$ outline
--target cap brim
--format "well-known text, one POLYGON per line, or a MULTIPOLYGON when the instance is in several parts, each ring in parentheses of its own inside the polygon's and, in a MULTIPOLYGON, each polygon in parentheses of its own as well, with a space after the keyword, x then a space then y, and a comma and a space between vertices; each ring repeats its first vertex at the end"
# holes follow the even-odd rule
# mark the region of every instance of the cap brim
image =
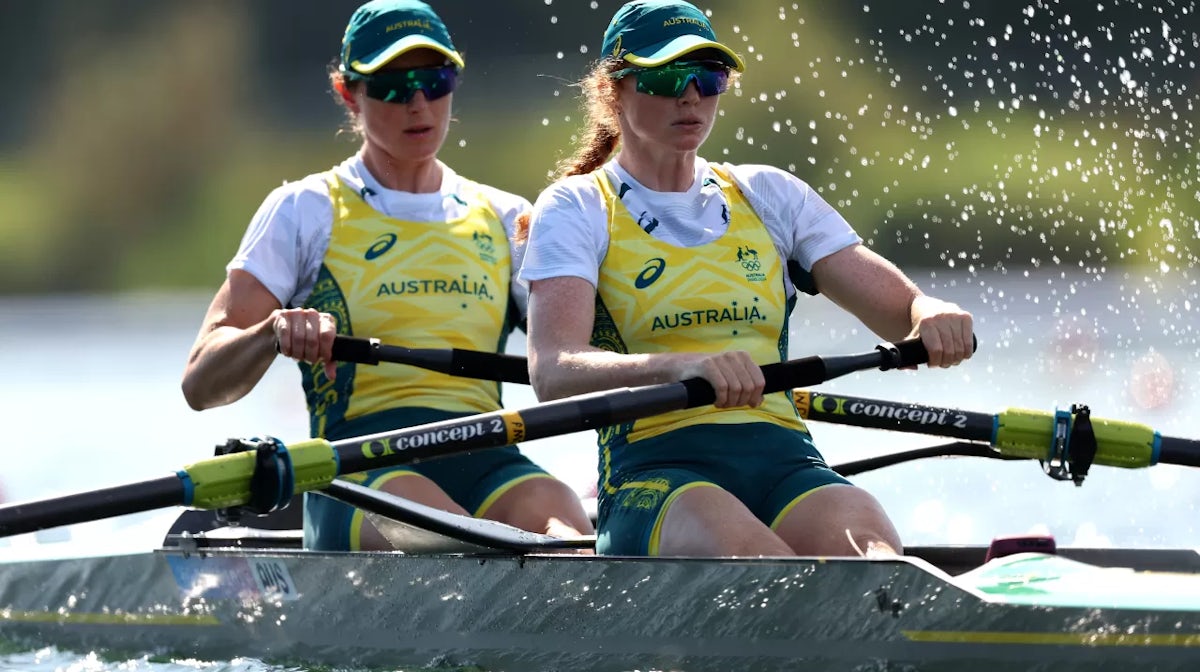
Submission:
POLYGON ((725 62, 737 71, 742 72, 745 68, 743 60, 734 51, 722 44, 696 35, 683 35, 661 44, 653 45, 644 51, 649 52, 641 55, 630 52, 624 56, 625 60, 635 65, 643 67, 657 67, 692 52, 708 48, 714 49, 726 56, 725 62))
POLYGON ((396 57, 411 50, 423 48, 430 49, 443 55, 462 69, 466 65, 460 54, 453 50, 424 35, 409 35, 393 43, 386 48, 364 59, 354 61, 349 64, 351 69, 362 74, 369 74, 374 73, 396 57))

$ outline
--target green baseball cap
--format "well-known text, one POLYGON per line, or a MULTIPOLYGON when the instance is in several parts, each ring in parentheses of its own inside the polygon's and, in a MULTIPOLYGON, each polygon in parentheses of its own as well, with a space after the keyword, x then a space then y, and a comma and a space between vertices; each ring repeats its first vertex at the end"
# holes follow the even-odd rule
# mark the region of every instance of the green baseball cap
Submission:
POLYGON ((604 34, 601 51, 604 55, 624 60, 638 66, 653 67, 661 65, 693 51, 709 48, 720 51, 722 61, 739 72, 744 70, 744 62, 732 49, 718 42, 709 19, 695 6, 683 0, 635 0, 625 4, 616 12, 604 34))
POLYGON ((430 6, 418 0, 371 0, 357 9, 350 19, 343 37, 340 68, 342 72, 350 74, 371 74, 399 55, 414 49, 427 48, 442 54, 461 69, 465 62, 454 46, 446 26, 430 6))

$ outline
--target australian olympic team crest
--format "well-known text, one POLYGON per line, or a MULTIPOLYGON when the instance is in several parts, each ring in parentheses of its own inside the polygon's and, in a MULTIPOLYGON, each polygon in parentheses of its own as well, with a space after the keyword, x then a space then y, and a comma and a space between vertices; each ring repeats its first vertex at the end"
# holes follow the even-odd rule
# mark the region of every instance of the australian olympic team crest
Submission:
POLYGON ((738 247, 737 252, 736 260, 745 272, 746 279, 753 282, 759 282, 765 280, 766 276, 761 270, 762 261, 760 261, 758 251, 747 245, 738 247))
POLYGON ((486 263, 492 264, 496 263, 495 248, 495 243, 492 235, 484 231, 477 231, 472 232, 472 239, 477 248, 480 259, 486 263))

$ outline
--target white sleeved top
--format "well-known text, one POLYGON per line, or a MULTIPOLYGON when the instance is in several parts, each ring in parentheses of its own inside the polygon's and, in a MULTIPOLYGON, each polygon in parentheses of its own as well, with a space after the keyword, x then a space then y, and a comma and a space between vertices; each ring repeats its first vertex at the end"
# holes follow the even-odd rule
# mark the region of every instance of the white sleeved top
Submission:
MULTIPOLYGON (((226 267, 227 271, 239 269, 254 275, 285 307, 302 306, 311 292, 329 245, 333 223, 333 206, 323 173, 317 173, 275 188, 266 198, 250 222, 236 254, 226 267)), ((386 189, 369 173, 359 154, 347 159, 333 169, 343 182, 358 191, 371 206, 386 216, 414 222, 440 222, 457 220, 466 214, 469 201, 468 188, 481 189, 508 232, 514 278, 510 285, 514 301, 523 315, 527 302, 527 288, 514 280, 522 262, 524 246, 513 242, 517 215, 532 209, 528 199, 485 185, 468 186, 469 182, 443 164, 443 178, 439 192, 413 193, 386 189)))
MULTIPOLYGON (((608 249, 608 209, 592 175, 577 175, 560 180, 543 191, 534 205, 529 240, 517 284, 527 285, 530 281, 567 276, 583 278, 596 287, 599 269, 608 249)), ((723 171, 730 174, 768 230, 782 260, 796 262, 807 272, 817 260, 862 241, 860 237, 842 216, 801 179, 773 166, 720 164, 723 171)), ((722 209, 727 207, 716 176, 708 162, 697 157, 693 185, 685 192, 656 192, 641 185, 614 160, 602 167, 624 204, 652 236, 681 247, 693 247, 709 243, 724 234, 728 222, 722 209)), ((790 281, 785 283, 789 297, 796 292, 790 281)))

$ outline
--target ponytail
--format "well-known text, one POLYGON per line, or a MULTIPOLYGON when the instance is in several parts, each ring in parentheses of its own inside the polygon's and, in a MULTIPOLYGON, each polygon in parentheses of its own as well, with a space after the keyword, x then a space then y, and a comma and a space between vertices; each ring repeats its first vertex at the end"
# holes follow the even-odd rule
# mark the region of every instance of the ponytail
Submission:
MULTIPOLYGON (((581 134, 576 137, 574 154, 558 164, 554 179, 591 173, 607 162, 615 151, 620 141, 620 130, 616 113, 616 87, 610 75, 627 64, 615 59, 604 59, 597 62, 579 83, 586 120, 581 134)), ((517 216, 514 241, 521 242, 527 241, 531 215, 527 212, 517 216)))
POLYGON ((580 83, 586 119, 584 128, 576 141, 574 155, 558 164, 556 179, 574 175, 587 174, 597 169, 611 157, 620 141, 620 129, 616 113, 616 88, 610 74, 625 66, 624 62, 611 58, 598 61, 580 83))

